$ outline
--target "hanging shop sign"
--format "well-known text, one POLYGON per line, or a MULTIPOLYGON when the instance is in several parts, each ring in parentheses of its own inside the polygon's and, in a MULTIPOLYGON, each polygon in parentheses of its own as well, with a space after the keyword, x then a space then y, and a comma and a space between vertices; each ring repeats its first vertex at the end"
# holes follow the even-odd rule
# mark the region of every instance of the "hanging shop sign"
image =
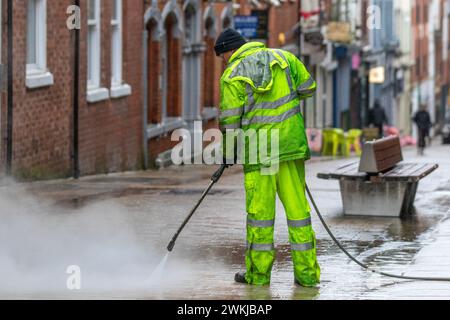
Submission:
POLYGON ((369 82, 373 84, 381 84, 385 82, 385 67, 381 66, 379 67, 377 67, 370 69, 369 74, 369 82))
POLYGON ((326 37, 328 41, 342 43, 350 43, 352 40, 351 26, 350 23, 344 22, 332 22, 328 23, 327 28, 326 37))

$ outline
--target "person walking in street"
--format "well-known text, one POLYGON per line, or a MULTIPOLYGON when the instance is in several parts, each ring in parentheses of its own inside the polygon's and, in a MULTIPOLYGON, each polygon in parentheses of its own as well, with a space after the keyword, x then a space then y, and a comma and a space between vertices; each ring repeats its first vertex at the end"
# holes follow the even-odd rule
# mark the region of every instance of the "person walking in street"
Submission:
POLYGON ((429 132, 432 126, 431 118, 426 105, 422 105, 420 110, 416 113, 413 119, 417 126, 419 139, 418 140, 418 152, 420 155, 424 155, 424 150, 426 146, 426 139, 431 137, 430 136, 429 132))
MULTIPOLYGON (((276 159, 270 158, 271 163, 278 162, 278 171, 264 175, 261 169, 267 165, 259 156, 257 163, 249 163, 246 158, 243 163, 247 218, 247 248, 245 256, 246 272, 238 272, 235 276, 235 282, 256 285, 269 285, 271 278, 271 272, 275 256, 274 237, 275 209, 277 192, 283 204, 286 213, 294 270, 294 282, 302 286, 316 286, 320 281, 320 269, 316 255, 316 240, 311 221, 310 210, 305 191, 305 161, 311 157, 299 102, 310 97, 316 92, 316 83, 300 60, 291 53, 283 50, 266 48, 265 44, 258 42, 248 42, 236 30, 229 28, 223 31, 217 39, 215 46, 216 55, 222 57, 226 66, 220 81, 221 94, 220 109, 220 127, 226 138, 229 131, 240 130, 245 133, 254 130, 258 136, 264 129, 270 132, 277 131, 279 139, 279 151, 276 159)), ((245 150, 251 149, 249 139, 245 139, 245 150)), ((224 149, 224 158, 234 159, 228 155, 229 151, 224 149)))
POLYGON ((372 125, 377 128, 378 128, 379 132, 379 138, 383 138, 384 134, 384 130, 383 129, 385 124, 388 125, 388 121, 385 112, 384 108, 382 108, 380 103, 377 99, 374 104, 374 108, 369 111, 368 120, 368 126, 372 125))

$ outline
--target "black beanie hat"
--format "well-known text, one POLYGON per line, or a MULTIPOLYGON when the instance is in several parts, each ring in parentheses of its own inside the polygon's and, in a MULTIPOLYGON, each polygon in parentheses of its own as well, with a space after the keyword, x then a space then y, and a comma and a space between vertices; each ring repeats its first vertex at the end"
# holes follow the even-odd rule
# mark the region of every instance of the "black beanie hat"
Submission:
POLYGON ((214 49, 217 56, 223 53, 239 48, 243 45, 247 43, 247 41, 240 33, 235 30, 231 28, 227 28, 220 34, 216 41, 214 49))

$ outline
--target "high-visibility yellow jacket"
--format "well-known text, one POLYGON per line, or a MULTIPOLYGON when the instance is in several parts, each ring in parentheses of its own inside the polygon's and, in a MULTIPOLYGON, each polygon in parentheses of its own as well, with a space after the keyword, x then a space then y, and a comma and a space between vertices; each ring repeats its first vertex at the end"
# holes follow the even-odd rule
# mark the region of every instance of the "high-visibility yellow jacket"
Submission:
MULTIPOLYGON (((240 129, 249 136, 245 138, 245 159, 243 154, 244 171, 248 172, 264 166, 269 166, 277 162, 300 159, 308 160, 310 156, 304 124, 303 117, 300 111, 300 100, 310 97, 316 92, 316 84, 301 61, 288 51, 266 48, 264 44, 259 42, 249 42, 237 50, 230 59, 227 67, 221 78, 220 121, 220 128, 224 132, 234 129, 240 129), (270 139, 273 131, 278 131, 279 143, 278 154, 272 153, 270 139), (258 157, 256 162, 249 157, 249 153, 252 149, 251 138, 252 134, 258 143, 258 157), (261 134, 264 130, 267 135, 268 147, 260 143, 264 138, 261 134), (267 149, 267 156, 261 155, 261 148, 267 149)), ((226 139, 224 139, 223 151, 225 156, 229 158, 230 150, 227 150, 226 139)))

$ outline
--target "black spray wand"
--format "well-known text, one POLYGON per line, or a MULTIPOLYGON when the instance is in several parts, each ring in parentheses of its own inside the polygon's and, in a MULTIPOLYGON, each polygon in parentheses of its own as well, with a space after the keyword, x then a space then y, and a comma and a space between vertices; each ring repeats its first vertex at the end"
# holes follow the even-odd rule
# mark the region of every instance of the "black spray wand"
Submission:
POLYGON ((186 218, 183 223, 173 237, 168 246, 167 249, 170 253, 172 251, 175 245, 175 243, 179 235, 191 218, 204 199, 211 189, 213 185, 217 183, 223 174, 228 165, 224 164, 213 174, 211 178, 211 182, 207 188, 203 193, 201 197, 190 213, 186 218))

